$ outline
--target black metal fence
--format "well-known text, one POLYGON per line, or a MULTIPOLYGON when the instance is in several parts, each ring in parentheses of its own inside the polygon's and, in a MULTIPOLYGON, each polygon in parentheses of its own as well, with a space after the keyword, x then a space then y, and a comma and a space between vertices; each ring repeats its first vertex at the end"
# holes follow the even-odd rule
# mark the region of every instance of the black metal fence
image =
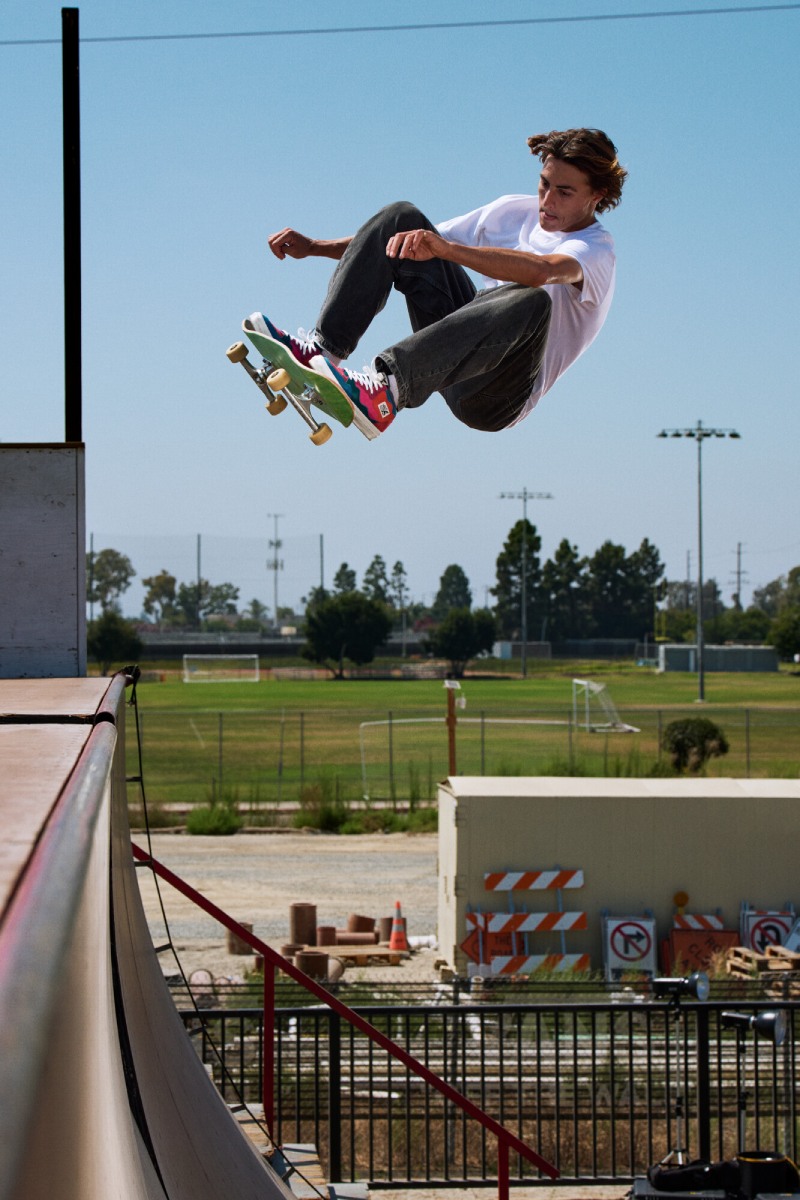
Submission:
MULTIPOLYGON (((427 1004, 355 1006, 370 1022, 553 1163, 564 1181, 626 1182, 673 1151, 713 1160, 731 1157, 741 1148, 777 1151, 797 1160, 800 1129, 797 1071, 800 1001, 686 1004, 677 1012, 666 1004, 638 998, 632 1001, 457 1004, 446 988, 427 1004), (788 1034, 780 1047, 726 1025, 723 1010, 752 1014, 780 1006, 788 1016, 788 1034)), ((373 1187, 480 1183, 497 1177, 494 1145, 475 1124, 324 1007, 281 1007, 276 1014, 276 1140, 315 1142, 330 1180, 368 1179, 373 1187)), ((256 1008, 184 1009, 182 1017, 223 1096, 228 1100, 260 1100, 262 1015, 256 1008)), ((513 1182, 536 1182, 521 1159, 511 1162, 513 1182)))

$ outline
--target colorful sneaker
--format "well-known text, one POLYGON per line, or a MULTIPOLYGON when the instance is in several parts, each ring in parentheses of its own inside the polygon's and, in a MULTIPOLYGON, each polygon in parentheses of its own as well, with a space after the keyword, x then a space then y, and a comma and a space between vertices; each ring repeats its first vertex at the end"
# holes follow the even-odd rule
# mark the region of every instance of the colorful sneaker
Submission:
POLYGON ((283 361, 283 356, 279 349, 275 355, 275 365, 283 368, 292 373, 292 367, 296 365, 308 367, 313 357, 323 354, 322 348, 316 341, 314 331, 307 332, 301 328, 295 337, 275 326, 264 314, 254 313, 243 322, 243 329, 260 333, 288 353, 290 361, 283 361))
POLYGON ((394 419, 397 411, 397 406, 390 389, 387 376, 372 368, 357 373, 332 364, 323 354, 312 358, 310 365, 312 369, 335 384, 351 403, 353 410, 353 423, 367 438, 372 438, 385 431, 394 419))

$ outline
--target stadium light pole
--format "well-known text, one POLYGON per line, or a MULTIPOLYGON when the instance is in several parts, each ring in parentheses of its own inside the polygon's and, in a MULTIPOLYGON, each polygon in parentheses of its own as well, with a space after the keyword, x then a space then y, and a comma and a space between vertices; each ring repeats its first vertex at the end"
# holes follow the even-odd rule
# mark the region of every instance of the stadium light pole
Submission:
POLYGON ((540 500, 553 499, 552 493, 532 492, 525 487, 521 491, 500 493, 499 499, 523 500, 522 554, 521 561, 521 635, 522 639, 521 656, 521 674, 524 679, 527 675, 527 645, 528 637, 527 614, 527 585, 526 580, 527 568, 527 500, 540 500))
POLYGON ((702 504, 702 444, 709 437, 738 439, 742 436, 734 429, 706 428, 699 419, 696 426, 687 428, 664 429, 656 436, 660 438, 694 438, 697 444, 697 525, 698 547, 698 575, 696 605, 696 640, 697 650, 698 702, 705 701, 704 661, 703 604, 703 529, 702 504))
POLYGON ((265 516, 274 520, 274 539, 269 541, 269 547, 274 553, 274 557, 267 560, 267 569, 274 571, 274 620, 276 628, 278 623, 278 571, 283 568, 283 562, 279 557, 279 551, 282 543, 278 536, 278 523, 279 519, 283 518, 284 514, 269 513, 265 516))

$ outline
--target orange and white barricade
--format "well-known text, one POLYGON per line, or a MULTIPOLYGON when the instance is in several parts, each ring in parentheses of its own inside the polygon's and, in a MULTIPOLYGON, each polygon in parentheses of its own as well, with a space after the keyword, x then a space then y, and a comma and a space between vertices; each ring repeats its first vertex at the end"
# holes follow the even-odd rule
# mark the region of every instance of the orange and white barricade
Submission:
POLYGON ((468 912, 466 916, 467 936, 461 947, 470 960, 468 970, 470 975, 524 974, 539 970, 566 971, 584 971, 590 969, 588 954, 567 954, 564 934, 576 930, 585 930, 588 925, 586 911, 564 911, 561 895, 562 890, 584 887, 583 870, 554 868, 545 870, 485 872, 484 878, 485 890, 495 893, 505 892, 508 896, 509 912, 486 911, 468 912), (513 894, 522 891, 547 891, 557 893, 557 908, 552 911, 514 911, 513 894), (554 932, 561 936, 561 954, 532 954, 528 935, 554 932))

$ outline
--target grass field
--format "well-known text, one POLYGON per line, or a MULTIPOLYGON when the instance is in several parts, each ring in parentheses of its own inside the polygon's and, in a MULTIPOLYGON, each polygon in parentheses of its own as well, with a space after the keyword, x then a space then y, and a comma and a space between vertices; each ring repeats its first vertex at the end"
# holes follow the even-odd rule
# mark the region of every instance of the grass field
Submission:
MULTIPOLYGON (((139 684, 138 699, 149 807, 193 805, 224 797, 246 809, 246 820, 271 822, 299 802, 357 804, 423 805, 435 799, 436 783, 448 773, 446 693, 441 680, 281 681, 188 684, 169 672, 164 682, 139 684)), ((645 776, 669 771, 659 747, 663 727, 676 717, 703 714, 721 725, 730 743, 730 754, 707 765, 707 775, 800 778, 800 677, 791 673, 706 675, 706 704, 698 706, 696 676, 602 663, 551 663, 534 665, 528 679, 469 677, 461 683, 466 707, 458 711, 457 764, 458 774, 645 776), (638 728, 637 734, 591 732, 582 727, 583 710, 573 720, 571 680, 576 677, 604 683, 623 721, 638 728)), ((130 721, 128 739, 130 773, 135 773, 135 731, 130 721)))
MULTIPOLYGON (((275 681, 268 677, 257 684, 183 683, 176 664, 163 683, 140 685, 148 708, 214 709, 235 707, 245 709, 357 708, 411 706, 440 703, 444 691, 440 680, 359 680, 275 681)), ((660 674, 650 668, 638 668, 604 661, 529 662, 529 678, 469 676, 461 684, 471 703, 490 705, 571 705, 571 679, 586 678, 605 683, 617 707, 667 706, 692 704, 697 698, 697 679, 695 674, 678 672, 660 674)), ((710 673, 705 676, 706 702, 711 704, 747 707, 758 705, 800 707, 800 673, 786 669, 775 673, 710 673)))

